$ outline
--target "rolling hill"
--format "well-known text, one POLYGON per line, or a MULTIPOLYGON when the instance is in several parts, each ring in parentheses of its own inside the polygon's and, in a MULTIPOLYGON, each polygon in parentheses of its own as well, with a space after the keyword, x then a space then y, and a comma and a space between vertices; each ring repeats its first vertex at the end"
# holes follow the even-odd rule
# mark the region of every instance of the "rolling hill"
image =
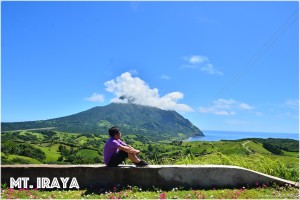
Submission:
POLYGON ((85 111, 75 114, 63 117, 45 120, 22 122, 5 122, 1 123, 2 131, 24 130, 31 129, 38 129, 52 127, 57 131, 90 134, 101 134, 99 135, 107 134, 107 130, 112 126, 119 126, 124 134, 130 134, 145 135, 153 139, 154 138, 161 139, 181 136, 186 137, 198 135, 199 136, 203 136, 203 132, 189 121, 176 112, 164 110, 158 108, 128 103, 129 104, 116 103, 112 103, 108 105, 95 107, 85 111))

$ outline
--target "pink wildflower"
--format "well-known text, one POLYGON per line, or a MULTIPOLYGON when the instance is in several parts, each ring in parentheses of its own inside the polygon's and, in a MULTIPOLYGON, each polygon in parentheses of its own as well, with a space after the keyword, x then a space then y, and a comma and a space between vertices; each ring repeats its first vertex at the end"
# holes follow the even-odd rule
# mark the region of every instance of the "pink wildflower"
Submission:
POLYGON ((160 199, 165 199, 166 197, 165 193, 161 193, 163 194, 160 194, 160 199))

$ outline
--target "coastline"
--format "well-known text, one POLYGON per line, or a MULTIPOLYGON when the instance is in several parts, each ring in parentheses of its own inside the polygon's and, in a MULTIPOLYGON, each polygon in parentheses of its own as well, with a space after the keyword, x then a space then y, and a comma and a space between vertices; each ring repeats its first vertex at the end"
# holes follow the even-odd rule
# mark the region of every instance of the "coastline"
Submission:
POLYGON ((231 140, 236 140, 248 138, 260 138, 265 139, 270 138, 289 139, 298 140, 299 142, 299 134, 297 133, 285 133, 257 132, 248 132, 228 131, 217 131, 205 130, 207 131, 203 131, 204 135, 205 136, 197 136, 189 137, 188 139, 184 140, 185 142, 200 141, 212 141, 231 140))

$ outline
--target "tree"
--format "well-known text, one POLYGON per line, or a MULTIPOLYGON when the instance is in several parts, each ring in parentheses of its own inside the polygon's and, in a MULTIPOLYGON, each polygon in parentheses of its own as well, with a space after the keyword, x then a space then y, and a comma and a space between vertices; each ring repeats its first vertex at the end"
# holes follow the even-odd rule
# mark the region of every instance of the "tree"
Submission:
POLYGON ((185 149, 184 153, 186 154, 190 154, 191 152, 191 150, 189 149, 185 149))
POLYGON ((149 143, 148 150, 148 151, 152 152, 153 150, 153 146, 150 144, 149 143))
POLYGON ((63 156, 60 156, 57 160, 57 161, 62 162, 63 160, 63 156))
POLYGON ((283 155, 283 153, 280 149, 273 145, 268 143, 263 143, 263 147, 269 151, 276 155, 283 155))

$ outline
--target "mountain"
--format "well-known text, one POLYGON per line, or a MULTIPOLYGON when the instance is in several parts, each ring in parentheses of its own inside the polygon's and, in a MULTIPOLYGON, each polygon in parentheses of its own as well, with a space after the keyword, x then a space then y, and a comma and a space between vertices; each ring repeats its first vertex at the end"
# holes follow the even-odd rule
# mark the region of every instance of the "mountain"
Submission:
POLYGON ((183 117, 175 111, 171 111, 163 110, 158 108, 128 103, 129 104, 117 103, 112 103, 106 106, 100 106, 75 114, 63 117, 46 120, 22 122, 2 123, 1 124, 2 131, 7 131, 31 129, 38 129, 42 128, 55 127, 55 130, 65 132, 91 134, 108 134, 108 129, 112 126, 119 126, 123 134, 131 134, 144 135, 151 138, 162 139, 166 139, 172 137, 177 137, 180 135, 186 137, 198 135, 199 136, 203 136, 202 131, 191 123, 191 122, 183 117))

